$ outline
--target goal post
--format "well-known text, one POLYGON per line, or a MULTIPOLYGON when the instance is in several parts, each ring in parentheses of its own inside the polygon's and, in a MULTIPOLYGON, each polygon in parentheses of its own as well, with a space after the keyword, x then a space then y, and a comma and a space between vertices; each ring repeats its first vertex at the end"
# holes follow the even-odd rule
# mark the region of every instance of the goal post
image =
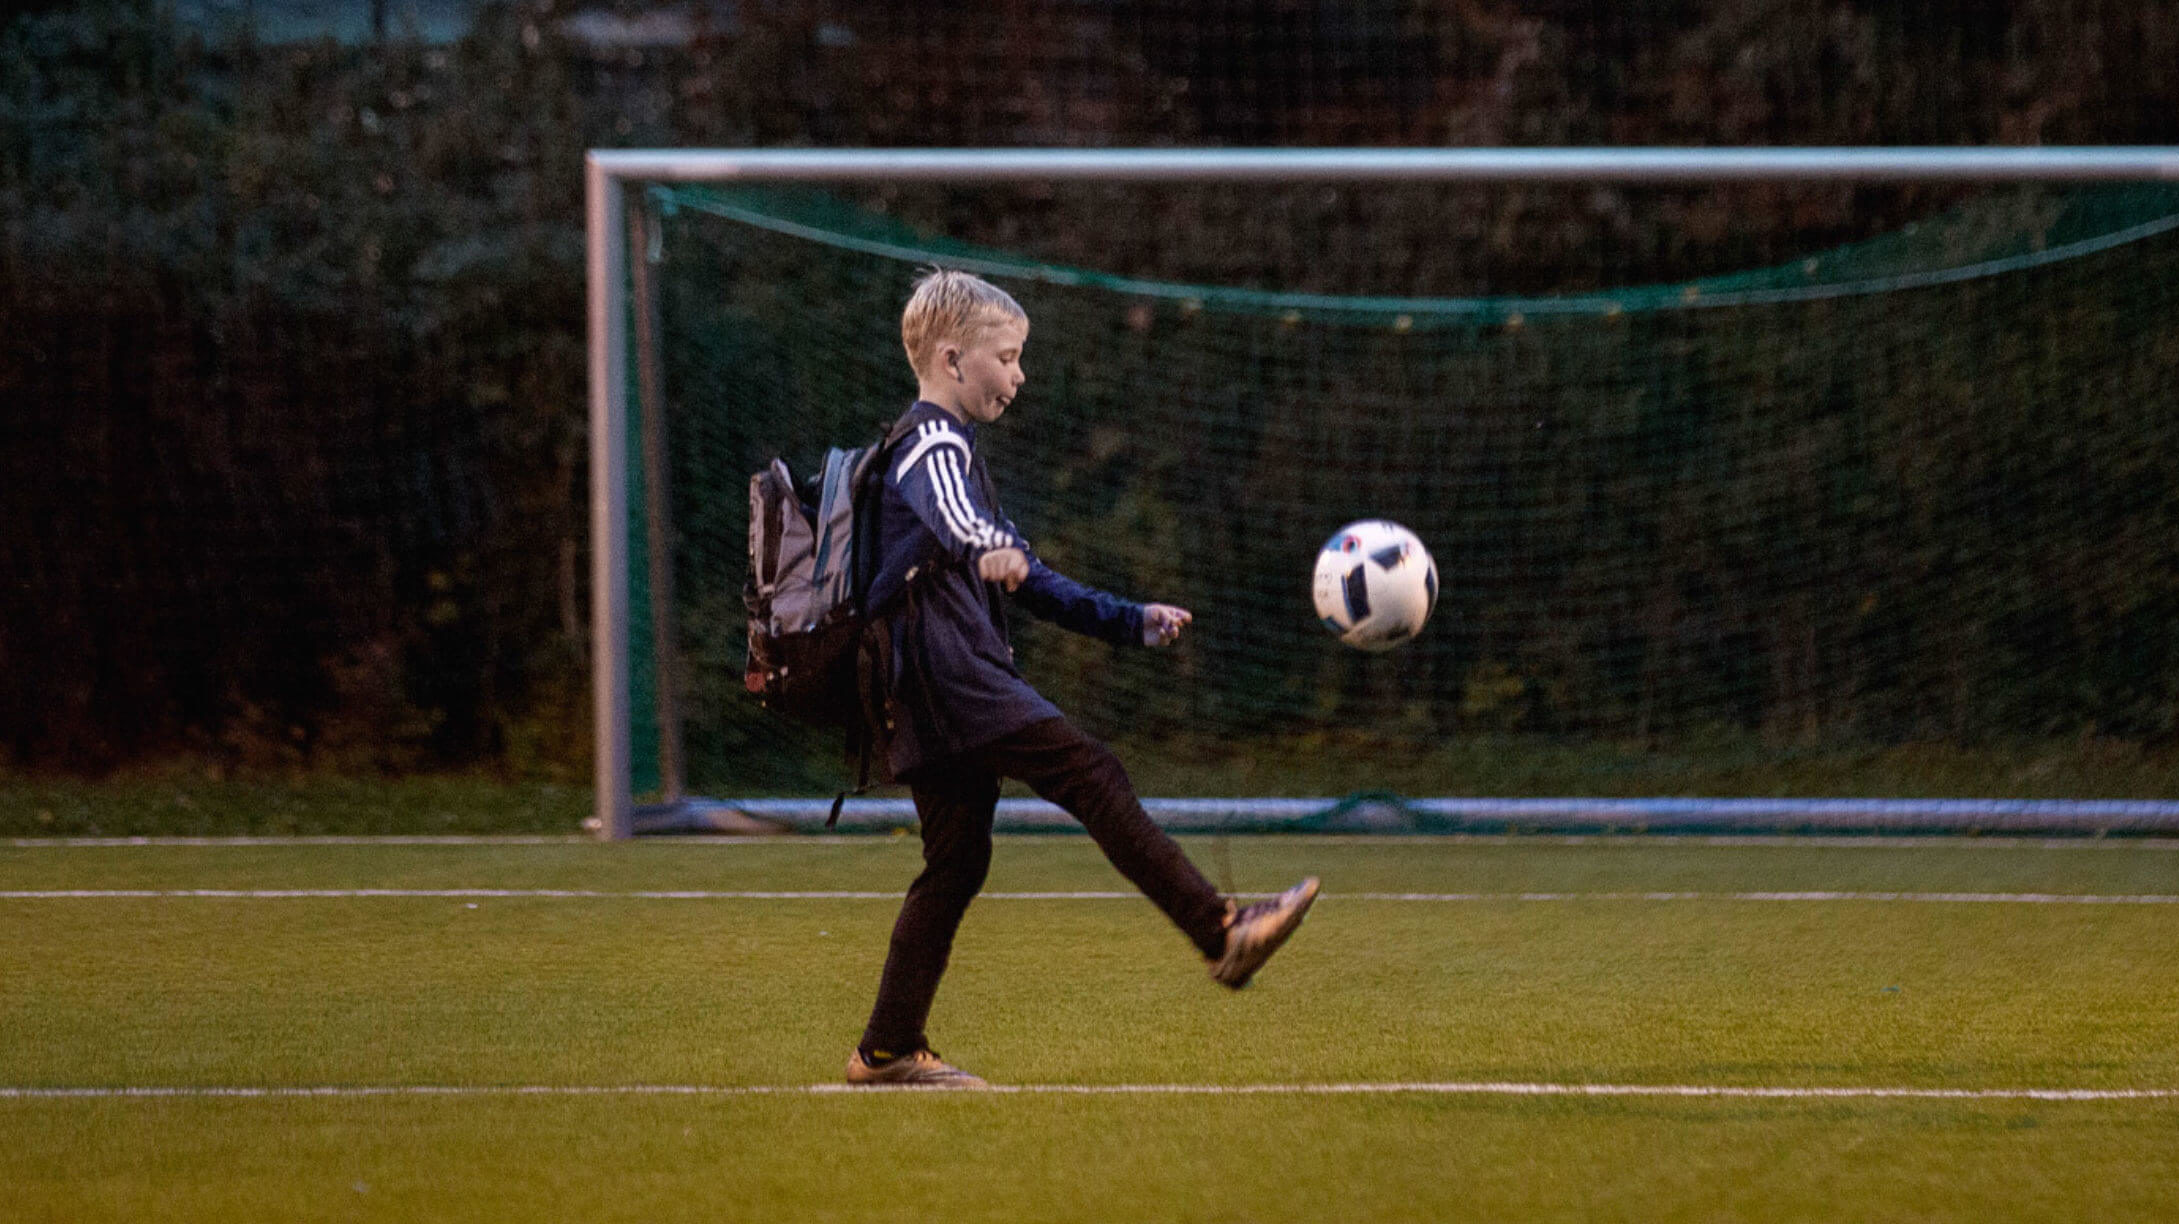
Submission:
POLYGON ((630 261, 631 234, 644 231, 641 211, 631 216, 630 189, 640 183, 795 186, 910 183, 970 187, 1016 184, 1401 184, 1406 185, 1547 184, 2179 183, 2179 148, 2036 148, 1200 149, 1071 150, 1067 149, 593 150, 586 160, 592 575, 592 659, 597 834, 606 839, 628 838, 637 828, 632 642, 637 633, 653 633, 664 646, 651 659, 662 680, 653 686, 664 703, 655 790, 671 802, 683 797, 669 609, 672 566, 658 555, 666 540, 661 413, 636 411, 643 398, 656 399, 655 379, 638 376, 632 348, 650 309, 630 261), (631 538, 633 484, 650 500, 643 533, 631 538), (647 572, 640 594, 649 616, 639 614, 634 583, 647 572))

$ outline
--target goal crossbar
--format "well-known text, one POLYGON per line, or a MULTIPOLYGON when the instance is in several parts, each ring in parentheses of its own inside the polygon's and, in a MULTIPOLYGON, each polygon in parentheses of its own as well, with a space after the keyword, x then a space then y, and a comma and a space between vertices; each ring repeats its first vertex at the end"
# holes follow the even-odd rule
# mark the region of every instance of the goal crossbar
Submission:
POLYGON ((591 150, 586 156, 586 263, 588 282, 593 695, 597 834, 604 839, 625 839, 635 832, 631 741, 627 443, 629 339, 626 188, 639 182, 945 182, 967 185, 1038 181, 1094 181, 1116 183, 1335 182, 1436 183, 1578 182, 1681 185, 1718 182, 2179 182, 2179 146, 2046 147, 1439 149, 837 149, 591 150))

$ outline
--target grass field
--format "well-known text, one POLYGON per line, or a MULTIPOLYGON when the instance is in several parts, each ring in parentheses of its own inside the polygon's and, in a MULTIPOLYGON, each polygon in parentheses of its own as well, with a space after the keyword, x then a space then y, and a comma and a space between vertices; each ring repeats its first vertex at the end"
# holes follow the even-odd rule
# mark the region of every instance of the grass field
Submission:
POLYGON ((832 1093, 870 1000, 898 892, 917 867, 913 838, 681 843, 78 845, 0 843, 0 1220, 204 1219, 411 1220, 2171 1219, 2179 1208, 2179 846, 2150 842, 1234 839, 1189 843, 1205 869, 1251 891, 1318 873, 1327 893, 1301 934, 1246 993, 1217 991, 1183 942, 1078 837, 1003 838, 987 897, 971 912, 931 1029, 939 1050, 1016 1093, 832 1093), (1487 1085, 1918 1090, 1932 1095, 1525 1095, 1487 1085), (2032 1089, 2163 1095, 2090 1099, 1934 1095, 1945 1091, 2032 1089), (219 1095, 215 1089, 342 1089, 323 1095, 219 1095))

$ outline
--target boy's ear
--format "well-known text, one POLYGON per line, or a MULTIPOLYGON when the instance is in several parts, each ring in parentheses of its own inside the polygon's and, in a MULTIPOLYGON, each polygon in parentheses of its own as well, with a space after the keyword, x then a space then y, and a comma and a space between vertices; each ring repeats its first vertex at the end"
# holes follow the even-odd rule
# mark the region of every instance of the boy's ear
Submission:
POLYGON ((940 342, 935 356, 941 369, 948 371, 958 380, 962 380, 964 377, 959 367, 959 359, 963 350, 957 342, 951 341, 940 342))

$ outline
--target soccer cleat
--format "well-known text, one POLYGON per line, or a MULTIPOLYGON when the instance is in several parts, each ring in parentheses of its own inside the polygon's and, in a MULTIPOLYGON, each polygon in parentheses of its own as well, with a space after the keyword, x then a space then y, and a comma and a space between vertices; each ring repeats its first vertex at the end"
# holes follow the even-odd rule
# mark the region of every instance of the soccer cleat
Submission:
POLYGON ((872 1065, 859 1049, 851 1056, 846 1069, 846 1083, 857 1086, 890 1086, 928 1088, 980 1089, 989 1087, 985 1080, 944 1062, 933 1050, 925 1049, 872 1065))
POLYGON ((1318 893, 1319 881, 1312 876, 1274 897, 1248 905, 1229 914, 1224 955, 1211 963, 1210 974, 1215 981, 1234 990, 1242 989, 1299 926, 1318 893))

